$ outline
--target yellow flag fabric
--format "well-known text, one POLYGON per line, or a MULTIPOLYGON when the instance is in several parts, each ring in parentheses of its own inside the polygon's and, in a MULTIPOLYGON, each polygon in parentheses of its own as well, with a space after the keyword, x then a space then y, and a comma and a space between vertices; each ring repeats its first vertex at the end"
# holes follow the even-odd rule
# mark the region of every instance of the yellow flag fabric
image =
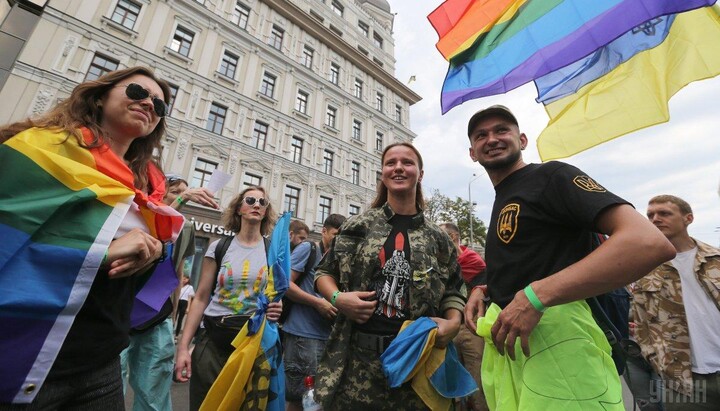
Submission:
POLYGON ((220 374, 209 391, 201 407, 201 411, 229 410, 239 410, 246 396, 245 386, 249 379, 256 359, 261 351, 260 346, 265 325, 263 321, 260 331, 254 335, 247 337, 248 327, 244 326, 233 342, 236 348, 229 358, 220 374), (231 392, 234 395, 226 395, 231 392))
POLYGON ((676 93, 691 82, 717 76, 720 72, 720 8, 716 5, 678 14, 666 40, 656 47, 638 54, 606 75, 580 89, 577 93, 545 106, 550 119, 546 129, 539 135, 537 144, 540 157, 544 161, 567 157, 636 130, 669 120, 668 101, 676 93))

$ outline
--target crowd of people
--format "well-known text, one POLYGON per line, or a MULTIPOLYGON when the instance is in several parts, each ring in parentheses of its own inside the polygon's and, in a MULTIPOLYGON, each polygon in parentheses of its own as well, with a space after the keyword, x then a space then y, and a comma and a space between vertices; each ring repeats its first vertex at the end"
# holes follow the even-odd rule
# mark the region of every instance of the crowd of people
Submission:
POLYGON ((325 410, 429 410, 424 389, 410 382, 390 389, 383 354, 408 324, 428 317, 434 324, 433 347, 442 350, 452 344, 480 389, 454 405, 462 410, 625 410, 614 345, 586 300, 630 285, 633 296, 629 330, 640 348, 649 384, 637 402, 641 409, 711 409, 720 403, 720 249, 691 238, 686 230, 693 220, 690 204, 670 194, 650 199, 646 219, 625 200, 567 163, 526 164, 521 156, 528 142, 515 115, 503 105, 480 110, 468 120, 469 157, 484 168, 496 191, 484 257, 462 245, 462 234, 455 222, 434 223, 424 216, 423 159, 416 146, 403 142, 389 144, 382 152, 377 194, 365 213, 347 218, 333 213, 323 223, 318 244, 308 239, 312 230, 299 219, 292 222, 288 235, 292 248, 288 288, 284 300, 258 306, 269 281, 268 238, 278 216, 265 187, 249 186, 233 197, 222 213, 224 227, 235 234, 212 242, 205 253, 196 289, 183 265, 196 248, 192 227, 179 212, 188 200, 220 210, 210 191, 190 187, 180 176, 164 173, 155 158, 165 131, 171 89, 148 68, 133 66, 78 85, 69 96, 46 114, 0 127, 0 163, 22 171, 0 187, 0 233, 9 245, 0 255, 0 284, 6 285, 0 303, 0 365, 11 374, 0 382, 0 410, 123 410, 126 379, 135 393, 133 410, 171 410, 171 381, 189 382, 189 408, 197 411, 234 350, 232 340, 259 309, 271 323, 281 321, 286 410, 301 410, 307 376, 314 377, 315 397, 325 410), (153 288, 159 309, 148 310, 147 288, 153 288), (608 237, 599 246, 592 241, 598 232, 608 237))

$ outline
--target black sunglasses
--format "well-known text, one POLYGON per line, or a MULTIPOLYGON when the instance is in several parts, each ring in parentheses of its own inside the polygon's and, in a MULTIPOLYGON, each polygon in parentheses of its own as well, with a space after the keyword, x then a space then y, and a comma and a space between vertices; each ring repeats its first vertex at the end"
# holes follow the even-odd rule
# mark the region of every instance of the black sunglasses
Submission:
MULTIPOLYGON (((131 99, 137 101, 144 100, 150 96, 150 92, 146 89, 140 85, 135 83, 131 83, 120 87, 126 87, 126 96, 131 99)), ((168 114, 169 109, 168 105, 161 99, 155 96, 151 97, 155 113, 160 117, 164 117, 168 114)))
POLYGON ((243 201, 249 206, 254 206, 257 201, 261 207, 265 207, 269 204, 265 198, 258 198, 251 196, 247 196, 243 198, 243 201))

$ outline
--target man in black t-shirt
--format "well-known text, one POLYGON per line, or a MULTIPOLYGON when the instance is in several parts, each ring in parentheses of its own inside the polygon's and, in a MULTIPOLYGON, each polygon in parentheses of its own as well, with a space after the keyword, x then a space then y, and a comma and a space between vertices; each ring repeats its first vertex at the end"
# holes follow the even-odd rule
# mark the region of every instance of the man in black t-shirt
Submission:
POLYGON ((593 320, 584 299, 618 288, 639 278, 675 254, 671 244, 623 199, 611 193, 577 168, 564 163, 524 164, 521 153, 529 141, 519 129, 516 117, 505 106, 492 106, 473 115, 469 122, 470 157, 484 167, 496 191, 486 247, 487 287, 473 287, 465 309, 466 325, 475 331, 477 317, 484 316, 477 331, 487 339, 483 362, 483 385, 492 409, 502 407, 525 409, 531 404, 538 409, 559 409, 573 406, 582 409, 623 409, 619 380, 612 361, 606 339, 593 320), (600 247, 592 252, 592 231, 608 234, 610 238, 600 247))

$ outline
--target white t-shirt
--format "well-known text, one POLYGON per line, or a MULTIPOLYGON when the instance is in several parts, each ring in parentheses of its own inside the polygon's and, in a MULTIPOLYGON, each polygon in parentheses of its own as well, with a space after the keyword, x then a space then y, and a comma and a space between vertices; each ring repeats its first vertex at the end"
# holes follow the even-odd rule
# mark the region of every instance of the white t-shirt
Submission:
MULTIPOLYGON (((247 247, 240 244, 236 236, 230 244, 220 266, 215 290, 210 302, 204 313, 209 316, 215 316, 233 314, 244 314, 251 315, 257 310, 257 296, 266 290, 268 278, 268 271, 266 254, 264 242, 262 238, 255 246, 247 247)), ((204 257, 215 259, 215 251, 220 239, 210 245, 204 257)))
POLYGON ((185 284, 181 289, 180 295, 179 298, 181 300, 189 301, 190 298, 194 297, 195 294, 193 286, 189 284, 185 284))
POLYGON ((672 263, 680 274, 683 304, 685 308, 690 337, 690 343, 692 367, 692 373, 707 374, 720 371, 720 311, 701 286, 694 273, 693 269, 697 252, 697 247, 691 250, 678 253, 672 263))

